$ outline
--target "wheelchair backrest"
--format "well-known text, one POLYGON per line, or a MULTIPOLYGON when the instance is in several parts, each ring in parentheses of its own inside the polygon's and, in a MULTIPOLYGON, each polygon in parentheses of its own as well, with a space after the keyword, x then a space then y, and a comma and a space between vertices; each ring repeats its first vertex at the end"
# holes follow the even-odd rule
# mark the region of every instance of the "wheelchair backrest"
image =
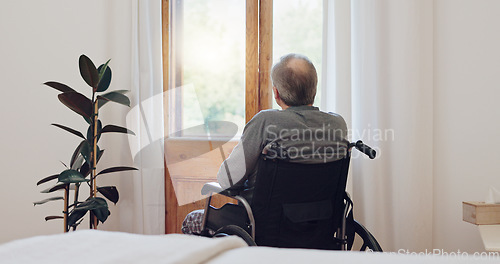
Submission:
POLYGON ((262 158, 259 162, 256 182, 251 205, 256 224, 256 244, 264 246, 328 249, 339 248, 334 239, 334 233, 340 227, 343 215, 345 190, 350 157, 347 157, 337 161, 318 164, 303 164, 288 162, 283 160, 262 158))

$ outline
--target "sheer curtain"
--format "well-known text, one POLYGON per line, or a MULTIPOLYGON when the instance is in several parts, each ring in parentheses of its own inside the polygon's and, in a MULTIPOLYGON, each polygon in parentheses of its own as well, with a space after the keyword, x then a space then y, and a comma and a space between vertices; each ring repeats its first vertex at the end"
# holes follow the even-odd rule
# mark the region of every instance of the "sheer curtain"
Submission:
POLYGON ((135 132, 137 136, 129 136, 129 142, 134 164, 139 169, 126 187, 134 195, 131 203, 122 218, 128 229, 132 226, 132 232, 147 234, 165 234, 165 202, 164 187, 163 108, 162 66, 161 7, 161 1, 153 0, 134 0, 126 2, 131 4, 132 15, 131 36, 132 40, 131 51, 131 81, 132 85, 131 98, 131 109, 126 118, 128 128, 135 132))
POLYGON ((402 250, 419 251, 432 248, 433 166, 432 162, 433 126, 433 73, 432 69, 433 13, 431 0, 379 0, 375 1, 357 0, 326 0, 326 24, 325 50, 327 95, 324 100, 322 108, 342 114, 351 126, 350 140, 362 140, 378 150, 378 158, 374 160, 353 156, 351 171, 352 191, 356 218, 366 226, 377 238, 385 250, 394 251, 402 250))

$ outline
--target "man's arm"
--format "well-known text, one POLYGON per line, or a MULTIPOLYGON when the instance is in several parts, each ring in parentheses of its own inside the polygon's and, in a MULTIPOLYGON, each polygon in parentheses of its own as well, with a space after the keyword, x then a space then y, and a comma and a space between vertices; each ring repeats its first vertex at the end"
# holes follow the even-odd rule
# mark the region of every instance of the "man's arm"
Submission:
POLYGON ((262 150, 264 127, 264 121, 258 113, 253 119, 249 121, 245 127, 241 138, 239 142, 235 147, 228 158, 223 162, 218 172, 217 177, 219 184, 225 189, 235 186, 242 186, 248 178, 256 169, 257 163, 262 150))

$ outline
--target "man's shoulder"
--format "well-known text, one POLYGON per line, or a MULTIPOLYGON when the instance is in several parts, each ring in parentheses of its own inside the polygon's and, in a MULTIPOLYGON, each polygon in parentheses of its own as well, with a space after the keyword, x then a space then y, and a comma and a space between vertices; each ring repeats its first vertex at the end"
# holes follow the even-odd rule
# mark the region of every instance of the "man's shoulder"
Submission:
POLYGON ((262 110, 257 113, 252 119, 259 120, 261 120, 276 116, 279 116, 281 112, 283 112, 282 110, 274 109, 265 109, 267 110, 262 110))
MULTIPOLYGON (((260 120, 262 120, 272 118, 287 118, 285 117, 290 116, 292 117, 297 115, 297 112, 293 111, 289 111, 274 109, 265 109, 267 110, 262 110, 255 115, 253 119, 260 120)), ((316 108, 317 109, 312 109, 315 111, 306 111, 308 112, 314 116, 323 116, 324 118, 333 119, 343 119, 343 117, 339 114, 332 112, 325 112, 320 110, 316 108)))
POLYGON ((250 121, 245 125, 245 129, 247 129, 251 127, 255 128, 263 126, 268 123, 272 123, 274 120, 278 118, 277 115, 279 115, 280 110, 274 109, 268 109, 266 110, 262 110, 260 111, 252 117, 250 121))
POLYGON ((344 120, 344 118, 339 114, 332 112, 320 112, 326 115, 331 118, 340 119, 344 120))
POLYGON ((267 115, 272 114, 270 115, 282 112, 282 110, 274 109, 264 109, 266 110, 262 110, 257 113, 257 115, 267 115))

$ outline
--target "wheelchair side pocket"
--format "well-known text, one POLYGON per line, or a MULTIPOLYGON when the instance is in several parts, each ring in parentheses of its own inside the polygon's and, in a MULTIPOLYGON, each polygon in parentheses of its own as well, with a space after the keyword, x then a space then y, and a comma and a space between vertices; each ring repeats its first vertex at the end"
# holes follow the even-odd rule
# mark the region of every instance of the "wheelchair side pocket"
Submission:
POLYGON ((291 222, 295 224, 313 222, 320 220, 331 219, 333 210, 332 207, 331 200, 324 200, 322 201, 305 203, 283 204, 283 213, 291 222))
POLYGON ((283 213, 280 228, 280 236, 282 240, 280 243, 284 243, 288 247, 322 248, 325 247, 330 248, 329 241, 332 241, 333 232, 331 231, 332 223, 333 208, 330 199, 321 201, 305 203, 283 204, 283 213))

